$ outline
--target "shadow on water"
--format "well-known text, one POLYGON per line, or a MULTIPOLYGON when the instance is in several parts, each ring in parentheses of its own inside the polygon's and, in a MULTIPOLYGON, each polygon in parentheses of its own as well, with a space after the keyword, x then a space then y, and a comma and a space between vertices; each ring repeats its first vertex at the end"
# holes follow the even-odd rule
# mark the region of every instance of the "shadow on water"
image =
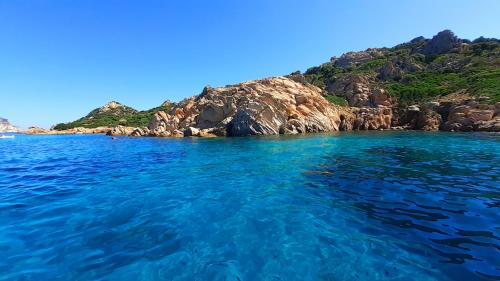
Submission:
POLYGON ((322 164, 305 173, 308 180, 315 185, 328 189, 335 206, 346 206, 352 212, 365 215, 371 223, 365 230, 374 235, 390 235, 396 239, 400 239, 411 251, 420 252, 421 246, 431 250, 424 253, 436 259, 436 267, 444 271, 464 272, 471 275, 466 279, 491 280, 500 280, 500 212, 499 159, 497 155, 480 150, 476 151, 445 153, 435 149, 415 148, 403 145, 373 146, 365 149, 357 155, 339 153, 326 156, 322 164), (488 162, 498 164, 493 166, 483 164, 488 162))

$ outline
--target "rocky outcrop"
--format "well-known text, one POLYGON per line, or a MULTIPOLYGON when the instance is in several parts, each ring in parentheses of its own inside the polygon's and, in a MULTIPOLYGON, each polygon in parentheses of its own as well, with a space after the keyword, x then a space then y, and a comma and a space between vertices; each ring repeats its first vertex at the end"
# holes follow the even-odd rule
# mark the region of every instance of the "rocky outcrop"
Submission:
POLYGON ((429 103, 423 106, 416 105, 412 105, 408 107, 404 117, 403 116, 404 121, 403 123, 407 128, 416 130, 435 131, 439 130, 442 123, 442 118, 440 114, 435 111, 437 106, 439 106, 439 103, 429 103))
POLYGON ((495 105, 479 104, 473 100, 464 104, 444 104, 443 107, 450 108, 446 117, 446 122, 443 123, 441 129, 448 131, 489 131, 500 132, 500 103, 496 103, 495 105))
POLYGON ((113 136, 125 136, 132 135, 132 134, 137 128, 132 127, 128 127, 119 125, 119 126, 114 127, 106 132, 106 135, 113 136))
POLYGON ((78 127, 70 129, 64 130, 60 130, 48 129, 37 127, 31 127, 26 130, 20 132, 25 134, 36 135, 55 135, 78 134, 104 134, 108 132, 112 128, 106 127, 86 128, 82 127, 78 127))
POLYGON ((169 112, 159 112, 154 115, 150 123, 148 135, 157 136, 236 136, 257 135, 290 134, 313 132, 326 132, 339 130, 340 119, 338 109, 322 97, 322 91, 318 88, 309 84, 300 83, 285 77, 275 77, 254 81, 250 81, 235 85, 218 88, 206 87, 200 95, 184 100, 169 112))
POLYGON ((344 108, 340 117, 341 119, 340 128, 342 131, 355 130, 382 130, 391 129, 392 124, 393 114, 392 109, 388 107, 381 106, 376 108, 369 108, 365 107, 361 108, 353 107, 348 107, 344 108))
POLYGON ((377 57, 384 55, 381 49, 372 48, 365 51, 353 52, 348 52, 344 54, 339 57, 331 57, 330 62, 339 67, 348 67, 354 65, 361 64, 372 60, 377 57))
POLYGON ((421 51, 424 55, 433 55, 442 54, 448 52, 454 48, 460 47, 462 40, 458 39, 453 32, 449 30, 445 30, 440 32, 424 45, 421 51))
POLYGON ((390 61, 383 65, 380 69, 377 78, 381 80, 399 80, 404 76, 402 75, 406 73, 419 71, 423 68, 410 58, 404 57, 390 61))
POLYGON ((0 116, 0 132, 18 132, 19 130, 20 129, 9 123, 8 119, 2 118, 0 116))
POLYGON ((113 112, 113 114, 118 114, 118 112, 124 111, 128 111, 137 112, 137 111, 120 103, 115 101, 111 101, 106 104, 98 109, 98 113, 102 113, 113 112))
POLYGON ((493 104, 486 104, 482 97, 472 97, 465 94, 452 94, 421 106, 417 105, 413 105, 407 108, 405 119, 406 123, 410 129, 433 131, 441 130, 448 131, 483 131, 500 132, 500 103, 493 104))
POLYGON ((332 83, 327 85, 328 92, 345 98, 348 102, 349 106, 358 107, 392 106, 392 100, 389 94, 384 90, 376 86, 368 77, 359 75, 346 75, 336 80, 332 83))
POLYGON ((470 64, 472 60, 470 57, 462 57, 458 55, 454 54, 448 54, 450 55, 442 56, 440 60, 435 60, 431 63, 429 64, 427 68, 432 71, 449 72, 456 72, 470 64))

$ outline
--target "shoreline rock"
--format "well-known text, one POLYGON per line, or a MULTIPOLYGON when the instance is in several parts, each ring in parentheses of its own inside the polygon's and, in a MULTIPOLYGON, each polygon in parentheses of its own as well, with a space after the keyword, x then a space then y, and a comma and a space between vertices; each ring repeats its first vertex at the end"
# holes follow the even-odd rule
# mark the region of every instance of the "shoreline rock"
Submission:
POLYGON ((178 136, 238 136, 284 134, 296 134, 301 133, 339 131, 340 117, 338 108, 327 101, 322 95, 322 90, 312 85, 300 83, 285 77, 274 77, 260 80, 250 81, 230 86, 217 88, 205 87, 201 94, 187 99, 181 102, 169 112, 159 112, 154 115, 148 127, 149 131, 146 135, 163 137, 178 136))
POLYGON ((2 118, 0 116, 0 133, 15 133, 20 131, 20 129, 10 123, 8 119, 2 118))
POLYGON ((85 128, 81 127, 77 127, 72 129, 62 130, 47 129, 38 127, 31 127, 26 130, 24 130, 18 131, 23 134, 34 135, 58 135, 81 134, 105 134, 113 128, 107 127, 85 128))

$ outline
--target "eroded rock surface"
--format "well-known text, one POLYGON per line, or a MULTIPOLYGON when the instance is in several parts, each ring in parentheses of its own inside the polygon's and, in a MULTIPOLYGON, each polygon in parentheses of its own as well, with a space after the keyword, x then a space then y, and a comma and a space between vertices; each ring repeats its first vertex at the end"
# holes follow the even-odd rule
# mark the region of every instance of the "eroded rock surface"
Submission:
POLYGON ((313 132, 326 132, 339 130, 340 119, 338 109, 323 98, 321 89, 311 85, 297 82, 291 79, 283 77, 276 77, 253 81, 250 81, 235 85, 218 88, 206 87, 200 95, 184 100, 169 112, 157 112, 150 122, 148 135, 159 136, 231 136, 291 134, 313 132))
POLYGON ((137 129, 133 127, 128 127, 119 125, 119 126, 114 127, 106 132, 106 135, 115 136, 125 136, 132 135, 132 133, 137 129))
POLYGON ((500 103, 496 103, 495 105, 481 104, 472 100, 463 104, 450 104, 452 105, 444 104, 443 106, 450 109, 446 117, 446 122, 443 123, 441 129, 448 131, 489 131, 500 132, 500 103))
POLYGON ((384 90, 375 86, 369 79, 368 77, 359 75, 348 75, 336 80, 331 84, 327 85, 328 89, 328 92, 340 96, 345 97, 348 102, 349 106, 358 107, 392 106, 392 100, 389 94, 384 90))
POLYGON ((434 131, 438 130, 451 131, 483 131, 500 132, 500 103, 493 104, 489 104, 481 97, 472 97, 465 94, 453 94, 442 98, 437 101, 428 103, 422 106, 416 105, 409 106, 406 112, 405 121, 411 129, 434 131))
POLYGON ((348 52, 344 54, 339 57, 332 57, 329 61, 336 66, 343 67, 347 67, 367 62, 373 60, 373 59, 383 55, 382 50, 375 48, 371 48, 364 51, 352 52, 348 52))
POLYGON ((363 108, 351 107, 347 107, 343 108, 341 116, 340 130, 344 131, 355 130, 382 130, 391 129, 392 123, 393 113, 391 108, 387 107, 380 106, 376 108, 361 107, 363 108))

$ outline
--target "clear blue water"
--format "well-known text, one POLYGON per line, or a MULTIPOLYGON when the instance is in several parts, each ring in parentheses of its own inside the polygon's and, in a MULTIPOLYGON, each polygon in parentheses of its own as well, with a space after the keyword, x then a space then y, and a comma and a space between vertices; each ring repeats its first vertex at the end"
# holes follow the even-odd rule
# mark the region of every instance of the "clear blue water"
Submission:
POLYGON ((194 139, 121 138, 116 140, 103 136, 24 136, 0 140, 0 280, 376 280, 500 280, 500 135, 408 132, 369 132, 291 137, 269 137, 194 139))

